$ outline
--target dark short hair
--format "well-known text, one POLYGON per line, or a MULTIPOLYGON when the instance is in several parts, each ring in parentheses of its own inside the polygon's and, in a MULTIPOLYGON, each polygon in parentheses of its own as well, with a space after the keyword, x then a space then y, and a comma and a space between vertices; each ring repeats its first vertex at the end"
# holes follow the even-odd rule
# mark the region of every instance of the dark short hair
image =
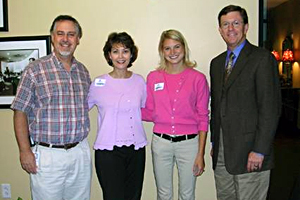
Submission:
POLYGON ((247 13, 245 9, 239 6, 233 5, 229 5, 225 7, 219 12, 218 19, 219 27, 221 24, 221 18, 223 15, 227 15, 228 13, 236 11, 240 13, 241 17, 243 18, 243 22, 244 24, 248 24, 248 18, 247 13))
POLYGON ((62 21, 72 21, 75 25, 76 30, 79 37, 80 38, 82 37, 83 33, 82 34, 82 29, 80 25, 76 19, 71 16, 67 15, 60 15, 56 17, 52 23, 50 30, 50 33, 51 35, 56 28, 56 23, 62 21))
POLYGON ((123 47, 129 48, 132 56, 128 65, 127 68, 131 67, 133 62, 136 60, 138 53, 138 49, 135 45, 133 40, 130 35, 129 35, 125 32, 118 33, 114 32, 109 35, 104 47, 103 48, 104 56, 107 62, 111 67, 113 64, 109 56, 109 52, 111 52, 112 46, 115 44, 121 44, 125 46, 123 47))

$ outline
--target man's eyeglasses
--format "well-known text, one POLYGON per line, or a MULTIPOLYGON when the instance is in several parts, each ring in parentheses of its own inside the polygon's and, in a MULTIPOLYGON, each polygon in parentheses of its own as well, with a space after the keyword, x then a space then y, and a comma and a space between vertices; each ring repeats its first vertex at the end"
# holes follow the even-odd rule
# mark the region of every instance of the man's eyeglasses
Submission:
POLYGON ((237 21, 229 22, 224 22, 221 24, 221 28, 224 29, 228 29, 231 24, 234 28, 238 28, 244 23, 240 21, 235 20, 237 21))

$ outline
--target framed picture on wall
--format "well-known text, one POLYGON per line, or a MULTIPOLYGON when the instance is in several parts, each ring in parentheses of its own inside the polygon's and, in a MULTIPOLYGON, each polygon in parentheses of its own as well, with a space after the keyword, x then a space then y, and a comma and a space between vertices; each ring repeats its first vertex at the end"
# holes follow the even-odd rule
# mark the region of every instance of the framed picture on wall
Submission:
POLYGON ((0 0, 0 31, 8 31, 8 4, 7 6, 8 0, 0 0))
POLYGON ((18 84, 22 73, 25 67, 31 62, 37 59, 50 53, 51 49, 51 45, 50 36, 26 36, 24 37, 10 37, 0 38, 0 108, 9 108, 15 96, 18 84))

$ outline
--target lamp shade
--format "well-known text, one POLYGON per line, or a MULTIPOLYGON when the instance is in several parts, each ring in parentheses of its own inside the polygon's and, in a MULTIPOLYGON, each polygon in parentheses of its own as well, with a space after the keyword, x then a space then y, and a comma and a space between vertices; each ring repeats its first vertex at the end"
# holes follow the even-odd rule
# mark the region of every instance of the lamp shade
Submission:
POLYGON ((274 50, 270 53, 272 53, 277 61, 280 61, 280 57, 278 52, 274 50))
POLYGON ((285 50, 283 53, 282 60, 285 61, 291 61, 289 62, 294 61, 294 58, 293 51, 289 49, 285 50))

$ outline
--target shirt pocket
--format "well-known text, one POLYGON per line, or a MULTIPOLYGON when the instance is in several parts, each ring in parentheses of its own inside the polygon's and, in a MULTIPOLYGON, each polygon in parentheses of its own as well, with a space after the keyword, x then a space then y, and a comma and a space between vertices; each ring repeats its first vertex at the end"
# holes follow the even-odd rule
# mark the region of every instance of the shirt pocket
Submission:
MULTIPOLYGON (((50 104, 55 98, 58 102, 58 97, 62 94, 68 90, 68 86, 66 84, 62 84, 55 80, 50 80, 52 81, 47 81, 37 84, 36 89, 36 95, 41 105, 39 106, 43 107, 43 105, 50 104)), ((56 103, 58 103, 57 101, 56 103)))

